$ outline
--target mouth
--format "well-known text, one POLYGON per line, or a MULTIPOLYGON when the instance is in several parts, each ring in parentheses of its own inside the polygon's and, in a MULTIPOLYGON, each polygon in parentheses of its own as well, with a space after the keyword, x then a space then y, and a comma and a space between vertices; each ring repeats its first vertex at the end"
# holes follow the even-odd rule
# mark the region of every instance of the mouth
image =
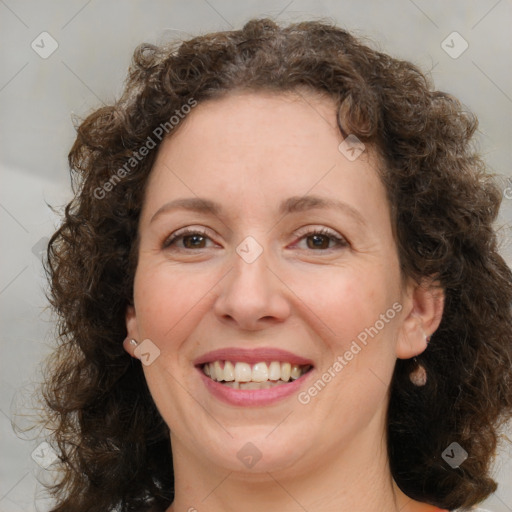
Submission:
POLYGON ((271 347, 246 348, 236 347, 227 347, 203 354, 193 361, 198 373, 208 392, 217 399, 232 406, 246 407, 251 406, 268 406, 290 397, 299 392, 302 387, 306 386, 314 369, 313 361, 288 351, 271 347))
POLYGON ((217 360, 210 362, 206 362, 199 366, 204 375, 210 379, 232 389, 247 390, 260 390, 288 384, 298 379, 307 373, 313 368, 311 364, 296 364, 286 361, 262 361, 252 364, 242 361, 217 360))

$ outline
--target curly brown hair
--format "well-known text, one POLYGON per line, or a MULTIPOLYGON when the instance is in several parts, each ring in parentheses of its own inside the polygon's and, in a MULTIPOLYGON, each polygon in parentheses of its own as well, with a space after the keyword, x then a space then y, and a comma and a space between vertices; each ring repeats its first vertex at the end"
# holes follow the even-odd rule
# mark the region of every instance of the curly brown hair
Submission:
POLYGON ((137 260, 137 230, 144 192, 157 150, 131 161, 164 124, 191 99, 199 103, 237 90, 282 92, 308 90, 326 94, 337 102, 339 130, 376 146, 381 156, 380 175, 388 194, 402 274, 420 281, 423 276, 436 276, 446 295, 442 321, 427 350, 417 358, 429 373, 427 385, 414 387, 409 378, 414 361, 398 359, 390 389, 387 439, 392 476, 404 493, 417 500, 450 509, 477 504, 497 488, 489 474, 501 428, 512 415, 511 271, 499 254, 494 226, 501 200, 501 191, 470 143, 478 122, 452 95, 434 90, 427 77, 412 64, 375 51, 332 23, 315 21, 279 26, 270 19, 249 20, 243 29, 210 34, 162 46, 142 44, 135 51, 123 95, 115 104, 96 110, 82 122, 69 156, 75 198, 66 206, 62 224, 49 242, 46 267, 50 285, 49 300, 59 315, 57 347, 44 390, 53 437, 61 455, 62 477, 51 489, 57 500, 53 512, 164 509, 173 501, 172 458, 168 428, 158 412, 146 384, 141 366, 123 350, 126 308, 133 303, 133 283, 137 260), (454 470, 444 462, 442 452, 455 440, 470 454, 467 460, 454 470))

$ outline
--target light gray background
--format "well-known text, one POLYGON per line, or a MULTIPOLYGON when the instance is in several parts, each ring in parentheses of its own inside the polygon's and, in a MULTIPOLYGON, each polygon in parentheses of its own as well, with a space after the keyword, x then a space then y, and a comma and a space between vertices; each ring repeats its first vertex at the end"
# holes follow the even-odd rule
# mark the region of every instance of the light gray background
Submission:
MULTIPOLYGON (((28 423, 27 399, 40 377, 40 361, 50 352, 53 325, 44 296, 44 281, 38 251, 55 229, 57 219, 44 203, 61 206, 71 198, 66 157, 74 138, 71 113, 83 117, 93 109, 119 96, 133 49, 142 41, 156 42, 189 35, 240 27, 252 16, 270 15, 284 22, 326 17, 351 30, 376 42, 382 50, 417 63, 424 70, 430 70, 437 87, 452 93, 480 117, 479 144, 493 172, 503 175, 503 189, 510 185, 512 90, 510 59, 512 0, 446 1, 409 0, 377 1, 334 1, 278 0, 238 2, 234 0, 147 1, 81 0, 64 1, 0 0, 0 148, 0 223, 3 243, 0 277, 1 344, 0 373, 2 392, 0 396, 0 512, 36 511, 35 496, 41 494, 37 479, 49 479, 50 473, 41 469, 31 458, 31 453, 42 440, 36 433, 16 437, 11 427, 12 420, 21 428, 28 423), (30 46, 42 31, 48 31, 60 46, 49 58, 43 60, 30 46), (470 45, 459 58, 451 58, 440 45, 454 30, 470 45)), ((502 447, 496 467, 500 488, 482 507, 497 512, 512 512, 512 450, 510 444, 502 447)), ((509 224, 512 216, 512 199, 505 198, 501 211, 502 251, 510 265, 512 252, 509 224)), ((38 496, 37 509, 48 510, 48 504, 38 496)))

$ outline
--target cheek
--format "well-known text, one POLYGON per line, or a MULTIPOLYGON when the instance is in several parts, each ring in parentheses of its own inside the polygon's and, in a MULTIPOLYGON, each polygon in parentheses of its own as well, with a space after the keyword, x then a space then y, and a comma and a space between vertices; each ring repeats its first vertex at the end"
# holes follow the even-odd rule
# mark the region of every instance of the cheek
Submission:
POLYGON ((180 272, 177 268, 166 262, 155 266, 140 266, 135 277, 134 291, 139 331, 144 338, 149 338, 153 340, 164 348, 168 345, 168 340, 172 339, 174 344, 184 340, 198 321, 198 316, 204 314, 205 310, 211 307, 211 291, 218 279, 211 271, 180 272))
MULTIPOLYGON (((375 324, 379 319, 381 314, 385 314, 398 297, 388 272, 380 267, 372 268, 367 267, 363 269, 349 268, 339 268, 300 277, 295 280, 294 290, 299 298, 304 302, 304 306, 310 309, 323 323, 328 330, 333 341, 341 349, 366 328, 375 324)), ((391 321, 385 325, 391 325, 391 321)))

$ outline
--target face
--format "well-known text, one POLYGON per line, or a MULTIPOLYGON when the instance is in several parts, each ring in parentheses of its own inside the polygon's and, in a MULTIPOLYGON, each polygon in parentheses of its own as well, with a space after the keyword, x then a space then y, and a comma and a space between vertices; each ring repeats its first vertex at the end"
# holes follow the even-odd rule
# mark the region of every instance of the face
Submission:
POLYGON ((163 142, 150 177, 139 224, 140 248, 134 286, 134 307, 127 311, 128 334, 140 341, 148 339, 144 370, 154 401, 170 429, 173 449, 203 463, 244 472, 243 454, 253 451, 261 457, 253 471, 310 471, 358 440, 380 441, 384 430, 388 388, 397 356, 410 358, 425 347, 411 340, 419 330, 411 325, 414 302, 410 286, 402 285, 386 194, 377 172, 378 162, 370 146, 353 162, 337 148, 343 140, 336 127, 335 106, 329 99, 308 95, 241 93, 197 105, 173 137, 163 142), (266 382, 241 384, 215 382, 205 371, 220 378, 266 382))

